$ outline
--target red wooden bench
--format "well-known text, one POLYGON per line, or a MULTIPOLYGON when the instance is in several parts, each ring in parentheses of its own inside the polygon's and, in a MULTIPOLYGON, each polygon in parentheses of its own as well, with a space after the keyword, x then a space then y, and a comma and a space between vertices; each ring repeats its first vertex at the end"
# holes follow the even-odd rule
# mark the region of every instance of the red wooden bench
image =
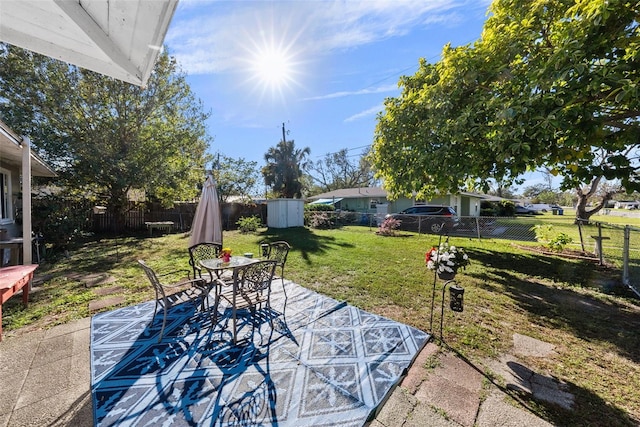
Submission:
POLYGON ((12 296, 20 290, 23 289, 22 299, 24 307, 28 307, 28 300, 30 284, 33 277, 34 271, 38 266, 37 264, 32 264, 30 265, 18 265, 0 268, 0 342, 2 339, 2 304, 8 300, 12 296))

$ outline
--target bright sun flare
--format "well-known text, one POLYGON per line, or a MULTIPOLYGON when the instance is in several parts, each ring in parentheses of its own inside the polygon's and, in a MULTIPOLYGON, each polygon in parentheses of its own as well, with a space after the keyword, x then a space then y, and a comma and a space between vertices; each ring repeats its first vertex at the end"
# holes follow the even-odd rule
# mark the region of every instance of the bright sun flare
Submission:
POLYGON ((240 47, 243 52, 241 56, 248 79, 247 83, 251 83, 252 91, 260 92, 260 101, 265 97, 272 101, 278 99, 284 101, 291 93, 293 88, 302 86, 299 80, 303 73, 303 66, 302 53, 298 47, 298 40, 299 34, 287 34, 286 27, 278 31, 268 26, 264 28, 265 23, 258 23, 256 31, 246 37, 239 38, 240 47))
POLYGON ((282 52, 270 49, 259 53, 256 57, 254 69, 257 74, 259 79, 268 86, 278 87, 288 83, 291 79, 292 67, 290 59, 282 52))
POLYGON ((261 82, 272 89, 276 89, 286 85, 294 79, 292 75, 293 71, 291 58, 288 57, 284 51, 280 51, 270 48, 257 53, 253 67, 257 77, 261 82))

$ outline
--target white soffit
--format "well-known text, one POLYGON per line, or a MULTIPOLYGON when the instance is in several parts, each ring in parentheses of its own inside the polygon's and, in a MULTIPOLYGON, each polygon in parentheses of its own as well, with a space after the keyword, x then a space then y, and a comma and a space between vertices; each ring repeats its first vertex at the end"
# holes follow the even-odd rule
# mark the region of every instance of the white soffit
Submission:
MULTIPOLYGON (((22 163, 22 159, 24 147, 21 142, 21 138, 14 133, 4 122, 0 121, 0 167, 8 167, 20 170, 22 163)), ((33 176, 52 177, 57 176, 55 172, 38 156, 31 152, 31 170, 33 176)))
POLYGON ((8 43, 127 82, 141 86, 146 84, 162 45, 178 0, 0 0, 0 40, 8 43))

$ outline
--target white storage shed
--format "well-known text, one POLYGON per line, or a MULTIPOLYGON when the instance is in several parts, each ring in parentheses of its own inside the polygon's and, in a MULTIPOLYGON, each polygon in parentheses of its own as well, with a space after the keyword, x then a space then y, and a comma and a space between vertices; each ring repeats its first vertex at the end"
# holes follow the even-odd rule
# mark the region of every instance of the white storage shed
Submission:
POLYGON ((267 201, 267 225, 271 228, 279 228, 300 227, 304 226, 304 201, 301 199, 272 199, 267 201))

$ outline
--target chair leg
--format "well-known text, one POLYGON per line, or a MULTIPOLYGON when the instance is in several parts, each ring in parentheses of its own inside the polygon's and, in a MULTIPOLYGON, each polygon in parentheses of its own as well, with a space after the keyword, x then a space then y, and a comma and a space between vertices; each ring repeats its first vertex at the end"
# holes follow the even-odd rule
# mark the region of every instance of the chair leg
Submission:
POLYGON ((200 307, 201 311, 204 311, 205 309, 205 301, 207 297, 207 294, 205 289, 203 288, 201 289, 200 290, 200 307))
POLYGON ((156 298, 155 303, 154 311, 151 323, 151 327, 153 326, 155 322, 155 318, 157 313, 158 303, 158 298, 157 300, 156 298))
POLYGON ((235 346, 237 343, 237 321, 236 317, 237 313, 235 305, 235 303, 232 310, 232 320, 233 336, 233 340, 235 346))
POLYGON ((164 306, 164 310, 163 321, 160 333, 158 340, 158 343, 160 343, 162 339, 164 331, 166 325, 167 313, 167 303, 165 299, 164 306))
POLYGON ((214 303, 213 312, 212 326, 216 326, 215 325, 217 321, 219 304, 220 300, 220 294, 216 292, 214 303))
POLYGON ((208 298, 211 290, 211 285, 205 283, 202 288, 199 288, 201 292, 201 311, 204 311, 209 309, 210 307, 208 298), (206 309, 205 307, 206 304, 206 309))
POLYGON ((284 264, 281 268, 281 279, 282 283, 283 291, 285 297, 285 301, 287 300, 286 287, 285 288, 284 277, 284 264))

